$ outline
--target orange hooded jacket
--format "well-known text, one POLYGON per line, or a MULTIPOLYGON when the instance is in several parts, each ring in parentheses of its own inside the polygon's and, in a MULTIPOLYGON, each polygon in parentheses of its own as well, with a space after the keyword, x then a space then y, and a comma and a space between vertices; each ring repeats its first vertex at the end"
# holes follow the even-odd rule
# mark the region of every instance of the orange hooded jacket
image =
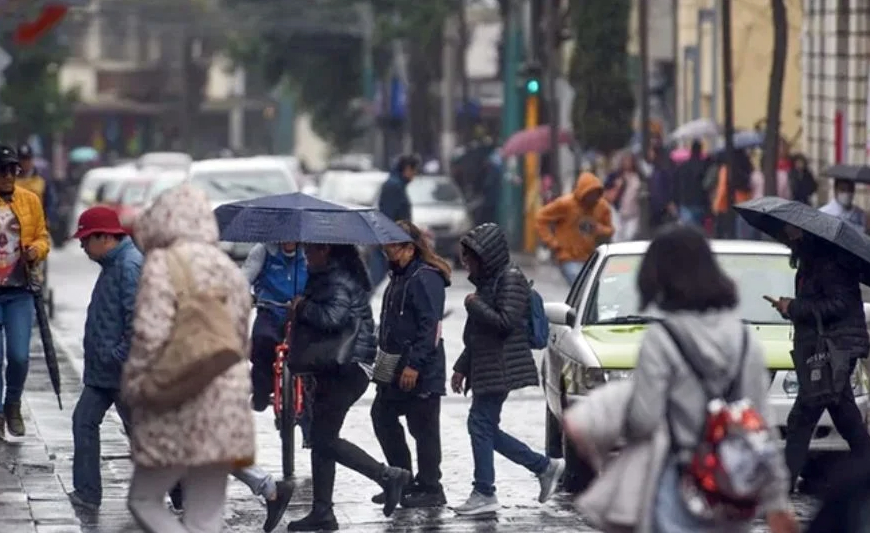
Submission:
POLYGON ((591 210, 585 209, 581 203, 581 198, 594 191, 603 191, 602 183, 594 174, 586 172, 580 175, 575 189, 572 193, 564 195, 543 207, 536 215, 536 224, 538 233, 542 241, 553 250, 558 261, 587 261, 592 254, 600 239, 609 238, 614 232, 609 203, 601 197, 591 210), (591 231, 584 231, 584 226, 591 227, 591 231), (584 222, 592 222, 590 226, 584 222))

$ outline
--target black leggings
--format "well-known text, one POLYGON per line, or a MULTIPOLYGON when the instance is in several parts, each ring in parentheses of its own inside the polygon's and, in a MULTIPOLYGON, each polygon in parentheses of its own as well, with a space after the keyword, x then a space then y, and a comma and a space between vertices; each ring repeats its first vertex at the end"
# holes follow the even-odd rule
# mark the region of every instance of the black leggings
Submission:
POLYGON ((335 476, 335 464, 339 463, 375 481, 379 481, 384 470, 384 466, 353 443, 343 439, 339 435, 348 411, 367 389, 369 381, 364 371, 356 363, 350 363, 341 367, 337 373, 320 374, 316 376, 317 385, 315 389, 312 409, 311 434, 311 452, 313 499, 316 507, 331 507, 335 476))

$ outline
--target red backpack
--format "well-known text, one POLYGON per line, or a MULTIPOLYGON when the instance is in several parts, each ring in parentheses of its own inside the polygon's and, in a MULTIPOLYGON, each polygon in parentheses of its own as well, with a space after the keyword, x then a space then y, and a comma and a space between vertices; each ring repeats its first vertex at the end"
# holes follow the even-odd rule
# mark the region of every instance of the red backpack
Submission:
POLYGON ((747 348, 748 335, 744 330, 742 350, 736 373, 724 391, 714 391, 709 384, 711 374, 706 373, 703 363, 698 360, 699 350, 690 336, 682 333, 676 326, 665 321, 662 324, 676 345, 683 359, 706 393, 706 419, 694 450, 687 450, 679 446, 670 423, 672 450, 687 456, 681 465, 680 490, 687 509, 696 516, 712 520, 749 520, 756 515, 763 489, 773 481, 774 465, 779 452, 774 437, 762 415, 749 399, 743 397, 739 390, 747 348))

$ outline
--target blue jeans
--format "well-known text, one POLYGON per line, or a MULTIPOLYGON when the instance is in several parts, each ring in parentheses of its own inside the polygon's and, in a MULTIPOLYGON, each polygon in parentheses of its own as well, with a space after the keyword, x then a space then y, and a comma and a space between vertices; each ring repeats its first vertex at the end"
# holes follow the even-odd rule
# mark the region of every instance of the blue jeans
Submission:
POLYGON ((524 467, 537 475, 543 474, 549 464, 549 458, 530 449, 526 444, 507 434, 499 428, 502 408, 508 394, 498 394, 474 395, 467 422, 472 448, 474 463, 474 490, 489 497, 495 493, 494 452, 497 452, 511 461, 524 467))
POLYGON ((574 282, 582 270, 585 262, 581 261, 564 261, 559 264, 560 271, 569 286, 572 286, 574 282))
MULTIPOLYGON (((6 364, 5 379, 6 393, 5 404, 16 403, 21 401, 29 366, 31 333, 33 325, 34 315, 33 295, 25 289, 8 289, 0 292, 0 322, 5 338, 5 343, 0 342, 0 365, 2 365, 4 354, 6 364)), ((0 376, 0 397, 2 397, 4 382, 0 376)))
POLYGON ((689 224, 699 226, 703 225, 703 222, 706 211, 703 207, 680 206, 678 210, 680 223, 689 224))
POLYGON ((108 410, 114 405, 125 426, 129 437, 130 433, 128 412, 121 403, 119 390, 93 387, 86 385, 82 391, 73 413, 73 433, 74 445, 73 468, 73 485, 75 489, 84 500, 93 503, 100 503, 102 495, 100 426, 108 410))

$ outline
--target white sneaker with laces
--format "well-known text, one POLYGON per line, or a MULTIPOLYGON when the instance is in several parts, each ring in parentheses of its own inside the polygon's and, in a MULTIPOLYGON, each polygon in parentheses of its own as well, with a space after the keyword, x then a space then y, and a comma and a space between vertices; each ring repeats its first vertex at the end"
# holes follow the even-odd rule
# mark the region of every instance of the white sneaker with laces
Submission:
POLYGON ((497 512, 501 507, 495 495, 487 496, 480 493, 474 490, 463 504, 453 508, 454 512, 460 515, 470 516, 479 515, 497 512))

